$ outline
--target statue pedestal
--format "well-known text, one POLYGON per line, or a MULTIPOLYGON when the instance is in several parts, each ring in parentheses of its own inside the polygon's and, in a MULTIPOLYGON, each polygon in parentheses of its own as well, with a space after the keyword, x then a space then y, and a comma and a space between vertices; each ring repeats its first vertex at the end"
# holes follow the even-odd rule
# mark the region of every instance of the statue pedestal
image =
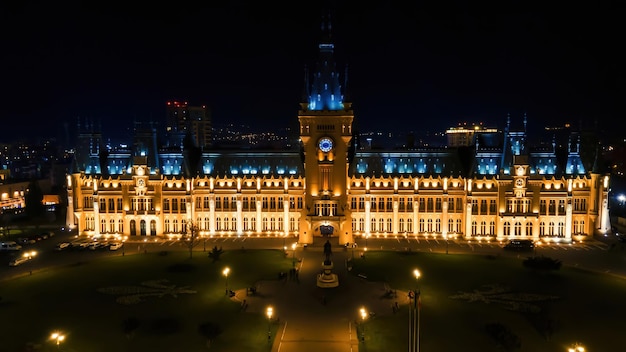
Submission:
POLYGON ((323 288, 331 288, 339 286, 338 278, 337 274, 332 273, 333 263, 329 260, 325 260, 322 264, 322 273, 317 275, 317 286, 323 288))

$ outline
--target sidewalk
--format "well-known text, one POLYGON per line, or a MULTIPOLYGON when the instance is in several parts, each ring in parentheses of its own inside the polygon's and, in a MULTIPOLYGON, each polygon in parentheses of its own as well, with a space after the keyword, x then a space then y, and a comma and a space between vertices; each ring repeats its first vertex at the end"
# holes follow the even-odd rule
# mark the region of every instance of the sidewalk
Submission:
POLYGON ((301 260, 298 264, 299 271, 297 278, 293 275, 288 275, 281 281, 262 281, 257 284, 257 294, 248 296, 245 289, 238 290, 233 298, 241 302, 245 299, 248 306, 247 311, 263 314, 268 306, 272 306, 279 324, 272 348, 276 352, 354 352, 359 350, 359 342, 355 323, 360 319, 359 309, 363 307, 377 316, 390 314, 394 314, 393 307, 397 301, 400 306, 408 302, 407 292, 397 291, 397 298, 387 294, 390 289, 384 283, 372 282, 348 274, 346 264, 349 254, 340 247, 334 250, 332 256, 334 265, 333 272, 339 276, 339 288, 320 288, 316 285, 317 274, 320 273, 323 256, 322 248, 311 246, 301 252, 301 260))

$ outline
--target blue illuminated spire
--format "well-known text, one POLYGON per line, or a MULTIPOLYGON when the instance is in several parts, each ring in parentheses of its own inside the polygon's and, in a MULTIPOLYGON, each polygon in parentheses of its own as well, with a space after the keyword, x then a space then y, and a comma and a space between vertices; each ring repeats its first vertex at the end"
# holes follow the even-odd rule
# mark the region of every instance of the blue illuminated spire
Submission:
POLYGON ((311 84, 307 81, 308 109, 317 111, 326 110, 344 110, 342 87, 339 80, 339 74, 336 69, 336 65, 334 61, 334 45, 332 41, 331 30, 330 15, 327 19, 323 19, 321 27, 322 33, 322 38, 319 45, 319 57, 311 84))

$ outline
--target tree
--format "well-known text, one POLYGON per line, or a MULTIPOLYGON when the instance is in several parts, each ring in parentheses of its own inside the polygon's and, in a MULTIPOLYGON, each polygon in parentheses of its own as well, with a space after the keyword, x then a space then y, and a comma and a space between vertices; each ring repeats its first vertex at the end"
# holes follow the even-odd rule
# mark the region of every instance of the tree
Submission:
POLYGON ((188 221, 187 231, 189 235, 186 237, 188 249, 189 249, 189 257, 191 260, 193 253, 193 249, 196 244, 197 244, 197 240, 199 231, 199 227, 191 220, 188 221))
POLYGON ((212 250, 208 255, 208 257, 213 259, 213 262, 215 262, 219 260, 222 253, 223 253, 223 250, 220 246, 219 250, 217 246, 214 246, 212 250))
POLYGON ((210 348, 212 340, 222 333, 222 328, 218 325, 214 323, 210 322, 204 322, 198 325, 198 333, 204 337, 207 341, 207 348, 210 348))
POLYGON ((537 256, 533 257, 529 257, 523 261, 523 266, 527 268, 539 271, 543 271, 546 272, 555 270, 559 270, 562 264, 563 263, 559 260, 543 256, 537 256))
POLYGON ((37 218, 43 215, 45 211, 45 206, 44 208, 43 201, 44 195, 37 180, 32 180, 29 184, 28 188, 25 195, 25 200, 26 206, 25 210, 28 216, 32 219, 37 218))
POLYGON ((122 329, 127 338, 129 339, 133 337, 135 330, 139 327, 140 323, 138 319, 134 317, 129 317, 122 322, 122 329))

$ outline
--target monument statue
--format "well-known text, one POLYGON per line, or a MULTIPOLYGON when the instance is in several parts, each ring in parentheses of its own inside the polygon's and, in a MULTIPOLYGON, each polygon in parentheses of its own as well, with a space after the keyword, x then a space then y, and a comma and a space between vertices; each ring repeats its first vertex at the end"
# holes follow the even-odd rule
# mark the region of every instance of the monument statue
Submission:
POLYGON ((324 252, 325 258, 324 262, 326 263, 330 263, 331 261, 332 252, 331 248, 331 244, 329 240, 328 239, 324 245, 324 252))
POLYGON ((317 281, 317 286, 323 288, 330 288, 339 286, 338 278, 337 274, 332 273, 333 264, 332 259, 332 251, 331 249, 332 245, 328 239, 324 245, 324 259, 322 263, 322 273, 318 274, 317 281))

